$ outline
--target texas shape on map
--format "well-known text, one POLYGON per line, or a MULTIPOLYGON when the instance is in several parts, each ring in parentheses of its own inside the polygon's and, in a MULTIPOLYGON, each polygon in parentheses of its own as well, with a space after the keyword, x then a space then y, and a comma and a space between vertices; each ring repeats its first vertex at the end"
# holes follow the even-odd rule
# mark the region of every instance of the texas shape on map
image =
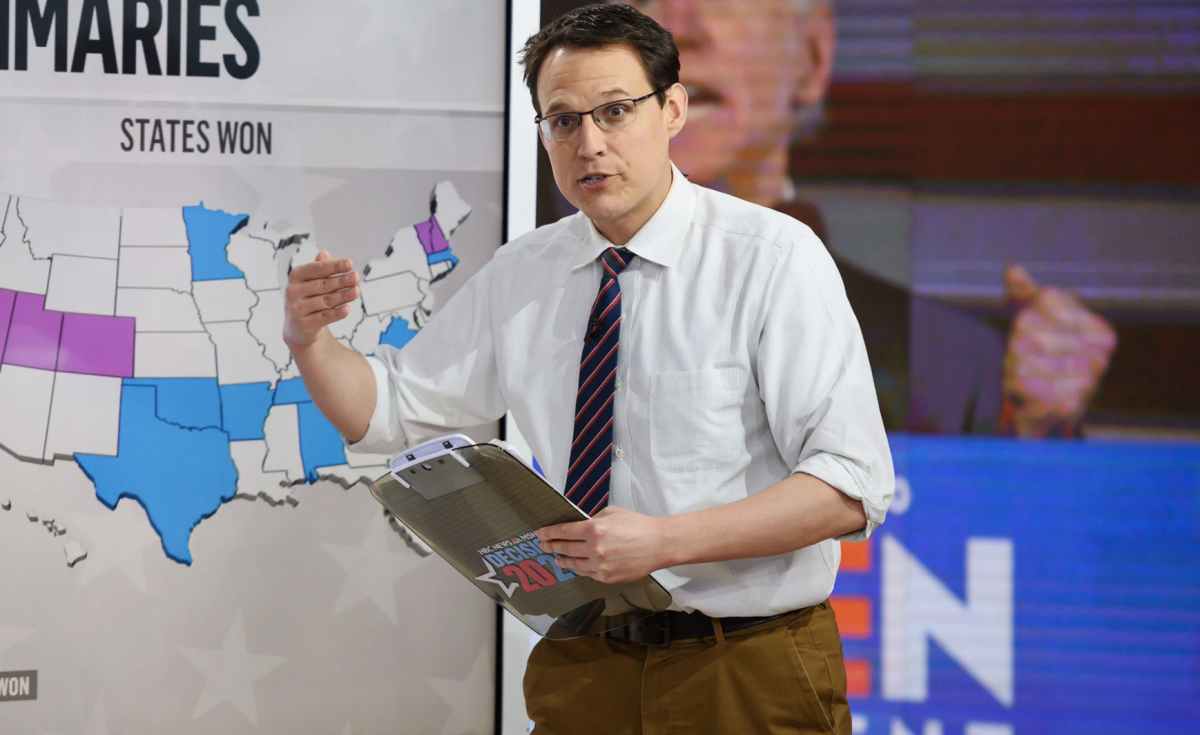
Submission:
MULTIPOLYGON (((21 461, 47 465, 61 459, 74 460, 95 486, 97 498, 111 510, 125 497, 143 505, 168 557, 184 565, 193 562, 189 544, 193 529, 235 497, 262 498, 275 505, 290 501, 293 486, 328 478, 348 486, 381 474, 386 457, 347 453, 339 433, 315 408, 282 339, 283 293, 291 268, 314 260, 319 249, 307 233, 278 233, 246 216, 197 205, 158 209, 81 207, 0 194, 0 447, 21 461)), ((430 218, 399 230, 380 257, 365 267, 361 295, 348 317, 332 327, 336 339, 365 355, 385 344, 403 347, 423 325, 434 307, 429 286, 458 266, 449 240, 471 211, 450 182, 441 182, 430 195, 430 218)))

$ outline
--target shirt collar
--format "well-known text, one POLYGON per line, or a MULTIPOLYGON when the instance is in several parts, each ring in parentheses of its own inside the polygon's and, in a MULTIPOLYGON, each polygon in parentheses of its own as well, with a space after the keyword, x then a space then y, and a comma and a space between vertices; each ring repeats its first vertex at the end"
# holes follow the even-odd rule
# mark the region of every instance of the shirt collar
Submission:
MULTIPOLYGON (((666 197, 656 212, 624 247, 636 255, 657 264, 669 267, 676 263, 693 217, 696 197, 694 187, 672 163, 673 181, 666 197)), ((577 255, 571 267, 577 269, 595 261, 612 243, 600 233, 592 222, 584 217, 586 222, 584 236, 577 255)))

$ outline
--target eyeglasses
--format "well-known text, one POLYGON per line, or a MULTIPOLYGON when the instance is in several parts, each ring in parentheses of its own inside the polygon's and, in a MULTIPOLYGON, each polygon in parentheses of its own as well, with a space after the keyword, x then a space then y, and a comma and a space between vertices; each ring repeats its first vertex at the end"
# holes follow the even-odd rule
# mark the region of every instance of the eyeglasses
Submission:
POLYGON ((567 112, 535 117, 535 121, 546 138, 556 142, 561 142, 570 138, 581 128, 584 115, 590 115, 600 129, 606 131, 615 130, 627 126, 636 120, 638 103, 663 92, 667 88, 662 88, 635 99, 624 99, 606 103, 584 112, 567 112))

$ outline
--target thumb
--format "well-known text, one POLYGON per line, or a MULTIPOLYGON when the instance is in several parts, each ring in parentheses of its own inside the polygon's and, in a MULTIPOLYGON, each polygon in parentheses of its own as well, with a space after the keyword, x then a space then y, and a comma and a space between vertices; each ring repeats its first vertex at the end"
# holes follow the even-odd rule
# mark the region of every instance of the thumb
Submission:
POLYGON ((1037 298, 1041 290, 1037 283, 1024 267, 1018 264, 1013 264, 1006 268, 1004 273, 1005 293, 1005 299, 1011 304, 1019 308, 1027 307, 1037 298))
POLYGON ((323 250, 318 253, 316 258, 316 262, 327 261, 333 259, 332 255, 329 251, 323 250))

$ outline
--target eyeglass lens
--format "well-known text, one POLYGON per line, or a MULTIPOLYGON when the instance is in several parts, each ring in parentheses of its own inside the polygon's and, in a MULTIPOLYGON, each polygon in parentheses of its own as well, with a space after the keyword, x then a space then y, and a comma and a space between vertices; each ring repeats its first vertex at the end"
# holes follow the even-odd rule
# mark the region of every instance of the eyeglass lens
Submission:
MULTIPOLYGON (((607 131, 618 129, 632 123, 636 118, 637 105, 629 100, 622 100, 605 105, 594 110, 591 114, 600 129, 607 131)), ((578 113, 564 113, 544 118, 539 121, 543 134, 552 140, 561 141, 570 137, 582 126, 582 116, 578 113)))

